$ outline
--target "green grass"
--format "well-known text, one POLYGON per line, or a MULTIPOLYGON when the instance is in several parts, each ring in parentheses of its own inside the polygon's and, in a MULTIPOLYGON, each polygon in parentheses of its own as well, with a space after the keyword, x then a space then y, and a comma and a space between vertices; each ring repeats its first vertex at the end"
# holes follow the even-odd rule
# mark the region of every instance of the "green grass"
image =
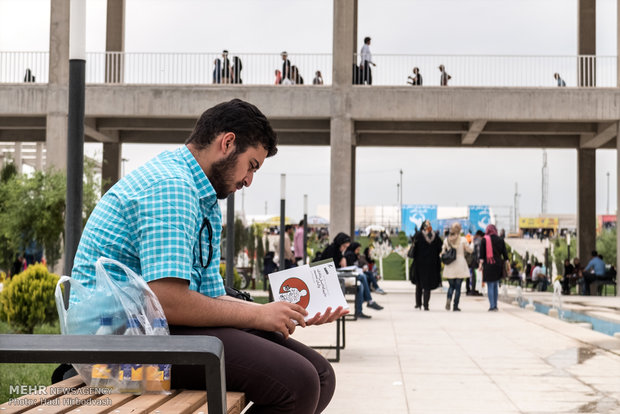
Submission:
MULTIPOLYGON (((391 253, 389 256, 383 259, 383 274, 385 280, 405 280, 405 260, 399 255, 395 253, 391 253)), ((376 264, 378 267, 378 260, 376 264)))
MULTIPOLYGON (((51 384, 51 377, 52 373, 59 364, 0 364, 0 404, 6 402, 11 398, 15 398, 21 396, 21 394, 10 393, 10 386, 16 386, 27 385, 38 386, 42 385, 46 386, 51 384)), ((58 322, 51 325, 47 324, 38 326, 34 329, 34 334, 59 334, 60 330, 58 322)), ((11 334, 15 333, 7 323, 0 322, 0 333, 5 334, 11 334)))

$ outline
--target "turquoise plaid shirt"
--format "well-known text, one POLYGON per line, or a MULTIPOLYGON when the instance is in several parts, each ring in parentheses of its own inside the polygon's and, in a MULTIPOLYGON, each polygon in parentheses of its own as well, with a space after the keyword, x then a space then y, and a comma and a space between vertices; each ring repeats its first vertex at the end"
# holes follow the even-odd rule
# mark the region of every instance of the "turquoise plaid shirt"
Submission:
MULTIPOLYGON (((115 259, 129 267, 148 282, 169 277, 188 280, 190 289, 211 297, 226 295, 224 285, 219 273, 220 253, 220 238, 222 227, 221 213, 215 191, 207 177, 187 147, 183 146, 175 151, 163 153, 123 178, 104 195, 92 213, 84 229, 74 261, 72 276, 90 290, 95 288, 95 262, 100 257, 115 259), (199 233, 205 217, 211 222, 213 254, 211 264, 205 270, 200 263, 199 233)), ((209 255, 209 240, 207 227, 202 231, 202 254, 205 265, 209 255)), ((105 268, 116 277, 123 279, 120 269, 105 268)))

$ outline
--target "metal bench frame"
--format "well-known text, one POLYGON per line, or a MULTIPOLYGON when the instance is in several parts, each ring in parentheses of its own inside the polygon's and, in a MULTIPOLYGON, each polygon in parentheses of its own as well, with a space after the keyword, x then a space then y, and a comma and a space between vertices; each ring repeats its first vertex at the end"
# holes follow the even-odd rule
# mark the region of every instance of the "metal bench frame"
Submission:
POLYGON ((208 412, 226 414, 226 387, 223 344, 218 338, 206 336, 134 336, 112 335, 103 336, 91 335, 25 335, 1 334, 0 339, 0 363, 77 363, 92 364, 99 363, 120 364, 124 363, 161 364, 201 365, 205 367, 208 412))

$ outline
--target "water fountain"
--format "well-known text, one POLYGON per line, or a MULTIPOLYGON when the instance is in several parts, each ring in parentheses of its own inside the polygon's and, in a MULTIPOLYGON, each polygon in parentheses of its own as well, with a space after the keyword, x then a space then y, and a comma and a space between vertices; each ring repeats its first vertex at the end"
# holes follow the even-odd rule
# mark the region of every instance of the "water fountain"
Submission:
POLYGON ((536 309, 532 298, 530 298, 528 299, 528 303, 525 307, 526 310, 530 310, 534 311, 536 309))
POLYGON ((557 279, 553 284, 554 292, 553 290, 552 307, 548 313, 549 316, 558 318, 561 314, 562 306, 561 292, 562 290, 561 283, 557 279))
POLYGON ((516 289, 516 295, 515 300, 511 303, 512 305, 521 307, 521 306, 523 302, 523 292, 521 286, 518 286, 516 289))

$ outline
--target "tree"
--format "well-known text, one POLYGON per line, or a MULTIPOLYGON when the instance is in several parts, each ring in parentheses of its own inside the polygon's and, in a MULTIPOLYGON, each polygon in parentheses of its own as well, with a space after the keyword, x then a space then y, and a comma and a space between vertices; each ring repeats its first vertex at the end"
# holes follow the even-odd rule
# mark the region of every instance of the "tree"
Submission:
MULTIPOLYGON (((66 189, 66 176, 63 172, 51 171, 36 171, 29 175, 19 174, 8 164, 0 173, 0 267, 6 269, 10 267, 17 253, 22 252, 33 241, 40 245, 44 248, 46 259, 50 265, 54 265, 61 256, 62 237, 64 233, 64 220, 66 189)), ((93 161, 87 159, 85 163, 85 177, 83 205, 83 222, 85 223, 97 202, 101 184, 96 178, 93 161)))
POLYGON ((597 239, 596 244, 596 249, 599 254, 603 256, 605 263, 610 264, 616 266, 617 255, 616 246, 616 242, 617 228, 612 228, 614 229, 603 230, 597 239))

